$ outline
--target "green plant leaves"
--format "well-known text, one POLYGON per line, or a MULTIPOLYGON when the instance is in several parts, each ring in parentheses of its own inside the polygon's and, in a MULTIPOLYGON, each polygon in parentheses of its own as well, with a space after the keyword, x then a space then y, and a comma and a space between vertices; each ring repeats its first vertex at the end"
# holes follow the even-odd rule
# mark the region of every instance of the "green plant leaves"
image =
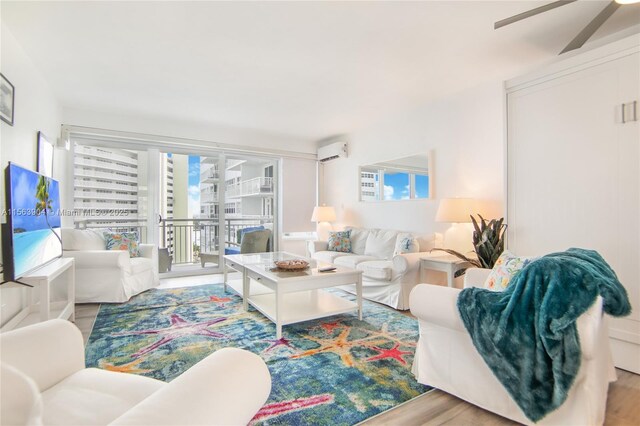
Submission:
POLYGON ((478 260, 482 267, 492 269, 501 253, 504 251, 504 234, 507 226, 504 222, 504 218, 488 220, 484 219, 480 214, 477 215, 480 219, 478 222, 472 215, 471 217, 474 228, 473 243, 478 260))
POLYGON ((469 258, 466 256, 454 250, 441 248, 435 248, 429 251, 443 251, 459 258, 462 260, 466 261, 479 268, 482 267, 480 262, 478 260, 469 258))

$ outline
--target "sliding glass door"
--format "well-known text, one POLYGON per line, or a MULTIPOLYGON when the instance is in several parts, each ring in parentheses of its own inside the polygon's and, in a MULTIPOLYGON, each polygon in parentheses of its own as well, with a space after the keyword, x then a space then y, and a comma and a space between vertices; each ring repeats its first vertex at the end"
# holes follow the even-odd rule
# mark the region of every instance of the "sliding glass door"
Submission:
POLYGON ((221 223, 224 223, 224 212, 221 206, 224 199, 224 170, 220 167, 224 162, 224 154, 210 154, 204 155, 162 152, 159 157, 158 184, 159 188, 158 209, 158 220, 159 245, 164 253, 170 255, 174 273, 215 272, 220 271, 224 246, 221 223))
POLYGON ((74 225, 79 228, 111 229, 137 232, 143 242, 147 241, 149 236, 147 224, 149 219, 148 210, 149 201, 148 180, 148 152, 97 146, 74 144, 73 175, 74 225))
POLYGON ((142 242, 156 244, 159 250, 159 269, 161 273, 175 275, 220 272, 224 254, 240 253, 243 232, 248 228, 262 228, 271 230, 272 235, 269 249, 275 249, 277 220, 277 159, 226 154, 222 152, 190 153, 182 149, 132 148, 108 147, 94 142, 90 144, 74 143, 74 207, 76 211, 75 225, 82 228, 111 229, 137 232, 142 242))
POLYGON ((225 163, 225 189, 224 208, 225 218, 224 222, 225 248, 226 253, 239 253, 242 249, 242 234, 247 230, 267 229, 271 231, 271 240, 266 249, 273 249, 276 223, 275 214, 276 189, 274 174, 276 167, 276 161, 271 159, 241 156, 229 156, 225 163))

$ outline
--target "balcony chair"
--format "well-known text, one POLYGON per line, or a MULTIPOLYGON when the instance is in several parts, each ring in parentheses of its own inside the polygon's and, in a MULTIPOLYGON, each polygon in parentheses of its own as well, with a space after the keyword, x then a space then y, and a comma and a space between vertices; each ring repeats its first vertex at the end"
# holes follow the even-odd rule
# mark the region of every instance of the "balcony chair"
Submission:
POLYGON ((106 250, 106 244, 101 230, 93 229, 76 229, 62 228, 63 252, 63 257, 73 257, 75 261, 76 303, 120 303, 125 302, 135 295, 159 285, 158 264, 158 251, 156 246, 151 244, 139 244, 140 257, 130 258, 129 252, 121 250, 106 250))
MULTIPOLYGON (((412 370, 419 382, 442 390, 475 405, 523 424, 533 424, 524 414, 492 372, 476 349, 459 315, 457 305, 459 289, 421 283, 412 290, 410 297, 410 309, 419 321, 419 338, 412 370)), ((603 299, 599 295, 593 306, 576 320, 582 354, 581 367, 563 404, 536 423, 546 425, 601 425, 604 420, 608 387, 609 382, 617 380, 609 346, 607 318, 603 313, 603 299)), ((482 287, 491 270, 487 269, 472 268, 467 270, 464 283, 465 287, 482 287)))
POLYGON ((236 232, 237 238, 237 246, 225 247, 225 255, 234 254, 259 253, 272 251, 272 231, 264 226, 260 226, 256 227, 249 227, 240 229, 236 232))
POLYGON ((85 367, 85 356, 82 334, 71 322, 55 319, 0 334, 0 368, 2 379, 0 386, 0 424, 7 425, 186 425, 214 425, 247 424, 266 401, 271 389, 270 373, 264 362, 259 356, 242 349, 224 348, 204 358, 170 383, 138 375, 85 367))

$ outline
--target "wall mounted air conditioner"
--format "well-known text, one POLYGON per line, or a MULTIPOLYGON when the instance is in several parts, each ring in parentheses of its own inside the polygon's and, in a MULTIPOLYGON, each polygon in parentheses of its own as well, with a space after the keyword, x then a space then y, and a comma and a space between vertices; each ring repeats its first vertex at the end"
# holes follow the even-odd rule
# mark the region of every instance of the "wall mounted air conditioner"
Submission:
POLYGON ((334 142, 327 145, 318 148, 317 153, 318 161, 322 162, 326 162, 332 160, 343 157, 347 157, 347 142, 334 142))

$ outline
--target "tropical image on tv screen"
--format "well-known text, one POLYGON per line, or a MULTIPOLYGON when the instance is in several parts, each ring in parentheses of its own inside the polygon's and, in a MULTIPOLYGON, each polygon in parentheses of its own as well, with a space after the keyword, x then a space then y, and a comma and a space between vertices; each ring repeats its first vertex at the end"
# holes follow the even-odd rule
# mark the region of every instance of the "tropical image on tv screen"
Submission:
POLYGON ((60 238, 60 199, 58 182, 54 180, 10 163, 11 220, 13 243, 14 277, 20 277, 25 273, 57 257, 62 255, 62 246, 60 238))

